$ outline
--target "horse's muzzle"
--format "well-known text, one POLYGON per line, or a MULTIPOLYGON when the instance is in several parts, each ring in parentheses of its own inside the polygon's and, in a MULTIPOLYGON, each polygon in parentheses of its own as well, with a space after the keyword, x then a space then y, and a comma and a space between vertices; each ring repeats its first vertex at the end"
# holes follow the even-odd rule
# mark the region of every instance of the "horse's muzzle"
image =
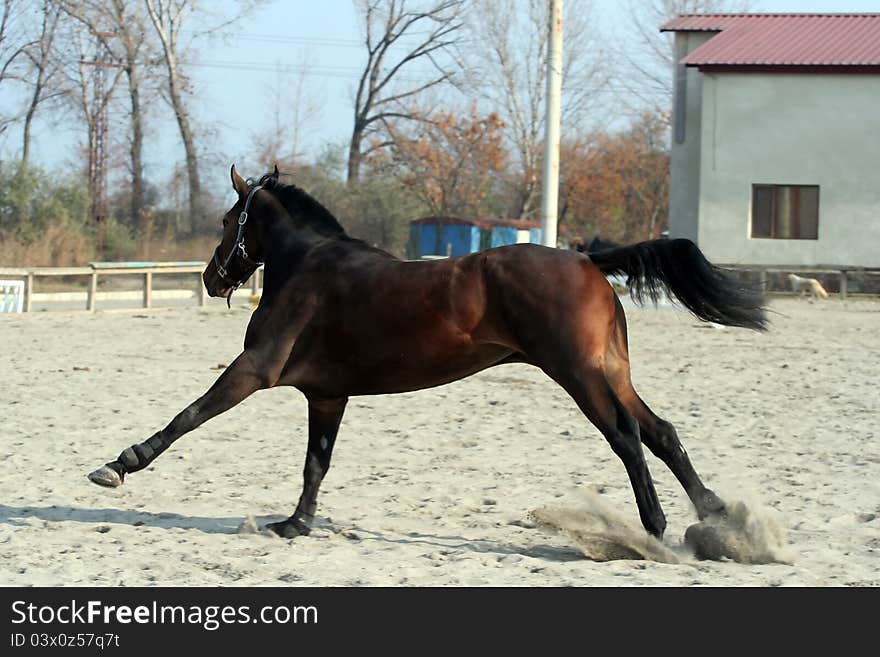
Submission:
POLYGON ((222 280, 216 271, 209 268, 204 271, 202 278, 205 288, 209 296, 221 298, 228 296, 232 288, 230 286, 223 284, 222 280))

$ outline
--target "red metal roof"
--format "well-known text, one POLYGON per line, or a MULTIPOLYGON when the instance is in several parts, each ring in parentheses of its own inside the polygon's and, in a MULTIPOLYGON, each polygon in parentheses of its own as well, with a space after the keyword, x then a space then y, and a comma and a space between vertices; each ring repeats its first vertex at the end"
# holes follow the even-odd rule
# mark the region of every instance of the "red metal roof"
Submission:
POLYGON ((707 14, 679 16, 661 26, 661 31, 718 31, 719 33, 684 57, 680 62, 692 66, 880 66, 880 14, 707 14))

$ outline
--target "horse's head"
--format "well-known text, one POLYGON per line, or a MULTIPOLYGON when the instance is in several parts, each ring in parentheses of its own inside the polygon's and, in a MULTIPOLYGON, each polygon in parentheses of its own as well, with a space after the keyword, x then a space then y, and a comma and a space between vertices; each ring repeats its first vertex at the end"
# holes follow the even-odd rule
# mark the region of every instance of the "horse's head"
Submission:
MULTIPOLYGON (((216 247, 213 257, 208 263, 203 274, 203 280, 209 295, 216 297, 230 297, 233 291, 245 282, 262 263, 263 251, 255 225, 256 221, 251 215, 254 209, 255 197, 263 185, 257 184, 250 184, 237 173, 233 164, 231 171, 232 186, 239 198, 223 218, 223 234, 220 244, 216 247)), ((264 178, 264 182, 268 180, 276 181, 279 175, 277 165, 273 173, 264 178)))

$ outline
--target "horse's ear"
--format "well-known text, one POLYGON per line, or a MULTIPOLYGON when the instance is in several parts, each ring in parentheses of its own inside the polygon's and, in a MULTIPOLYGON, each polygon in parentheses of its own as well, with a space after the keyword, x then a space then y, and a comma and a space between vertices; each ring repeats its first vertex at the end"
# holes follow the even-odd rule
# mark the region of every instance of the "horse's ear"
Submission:
POLYGON ((272 172, 271 176, 272 178, 277 181, 279 177, 280 173, 276 163, 274 166, 273 174, 272 172))
POLYGON ((231 176, 233 189, 237 192, 239 196, 247 196, 249 190, 247 182, 236 172, 234 163, 231 168, 231 176))

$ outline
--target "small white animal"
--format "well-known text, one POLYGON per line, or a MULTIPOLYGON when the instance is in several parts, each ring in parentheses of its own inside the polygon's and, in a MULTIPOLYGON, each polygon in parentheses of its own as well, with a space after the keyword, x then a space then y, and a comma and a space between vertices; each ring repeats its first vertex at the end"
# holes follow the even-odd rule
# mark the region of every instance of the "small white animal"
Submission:
POLYGON ((829 295, 822 285, 816 279, 800 277, 794 274, 789 274, 788 278, 794 292, 799 293, 801 297, 805 297, 808 293, 813 298, 819 298, 828 299, 829 295))

